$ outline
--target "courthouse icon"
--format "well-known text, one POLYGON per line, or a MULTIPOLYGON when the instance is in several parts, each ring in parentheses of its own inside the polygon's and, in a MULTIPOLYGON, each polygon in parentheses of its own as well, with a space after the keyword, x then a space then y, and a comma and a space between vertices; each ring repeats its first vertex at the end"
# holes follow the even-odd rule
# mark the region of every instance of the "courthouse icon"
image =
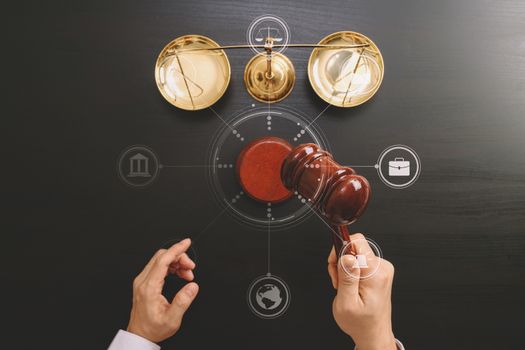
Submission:
POLYGON ((153 150, 146 146, 140 145, 133 145, 123 150, 118 159, 117 165, 118 175, 123 182, 133 187, 145 187, 151 184, 157 177, 161 167, 158 158, 153 150))
POLYGON ((129 158, 130 164, 130 170, 127 176, 130 177, 151 177, 149 170, 149 158, 140 153, 138 153, 133 156, 129 158))

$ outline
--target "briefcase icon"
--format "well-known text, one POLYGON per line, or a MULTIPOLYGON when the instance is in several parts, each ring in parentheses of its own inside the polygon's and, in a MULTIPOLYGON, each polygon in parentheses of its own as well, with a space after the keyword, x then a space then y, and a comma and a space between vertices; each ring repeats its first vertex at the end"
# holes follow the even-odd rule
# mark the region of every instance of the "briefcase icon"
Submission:
POLYGON ((389 161, 389 170, 388 175, 391 176, 410 176, 410 163, 409 161, 405 161, 404 158, 395 158, 394 161, 389 161))

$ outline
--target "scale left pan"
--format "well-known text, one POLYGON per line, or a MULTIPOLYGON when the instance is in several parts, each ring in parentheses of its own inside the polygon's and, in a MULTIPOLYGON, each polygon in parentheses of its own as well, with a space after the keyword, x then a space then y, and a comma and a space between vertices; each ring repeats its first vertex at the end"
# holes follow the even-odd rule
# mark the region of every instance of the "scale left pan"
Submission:
POLYGON ((212 105, 223 96, 229 84, 231 73, 231 67, 225 52, 221 49, 212 49, 220 46, 212 39, 198 35, 187 35, 175 39, 165 46, 158 57, 155 68, 155 77, 158 88, 164 98, 173 105, 184 110, 198 110, 206 108, 212 105))

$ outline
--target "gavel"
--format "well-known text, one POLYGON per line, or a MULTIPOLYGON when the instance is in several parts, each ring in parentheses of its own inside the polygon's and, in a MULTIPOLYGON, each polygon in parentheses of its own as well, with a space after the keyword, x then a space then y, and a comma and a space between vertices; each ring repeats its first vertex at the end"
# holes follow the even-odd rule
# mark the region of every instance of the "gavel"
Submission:
POLYGON ((306 199, 327 221, 333 229, 332 236, 336 253, 339 257, 344 245, 350 241, 349 232, 347 226, 357 220, 363 213, 366 208, 370 194, 370 186, 366 178, 357 174, 352 168, 343 166, 337 163, 329 152, 321 149, 318 145, 310 143, 300 145, 294 148, 285 140, 275 137, 264 137, 253 141, 244 148, 238 158, 236 166, 237 176, 243 190, 251 197, 258 201, 270 203, 277 203, 287 200, 296 193, 306 199))

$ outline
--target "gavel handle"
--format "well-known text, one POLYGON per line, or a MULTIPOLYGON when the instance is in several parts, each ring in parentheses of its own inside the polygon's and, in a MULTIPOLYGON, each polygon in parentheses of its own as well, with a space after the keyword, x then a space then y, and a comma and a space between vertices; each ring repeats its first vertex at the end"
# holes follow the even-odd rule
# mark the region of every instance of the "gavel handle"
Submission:
POLYGON ((343 247, 347 242, 350 242, 350 234, 347 225, 344 225, 336 226, 335 225, 331 227, 336 231, 332 232, 332 237, 334 248, 335 249, 337 258, 339 258, 343 247), (336 233, 334 233, 337 232, 337 236, 336 233))

